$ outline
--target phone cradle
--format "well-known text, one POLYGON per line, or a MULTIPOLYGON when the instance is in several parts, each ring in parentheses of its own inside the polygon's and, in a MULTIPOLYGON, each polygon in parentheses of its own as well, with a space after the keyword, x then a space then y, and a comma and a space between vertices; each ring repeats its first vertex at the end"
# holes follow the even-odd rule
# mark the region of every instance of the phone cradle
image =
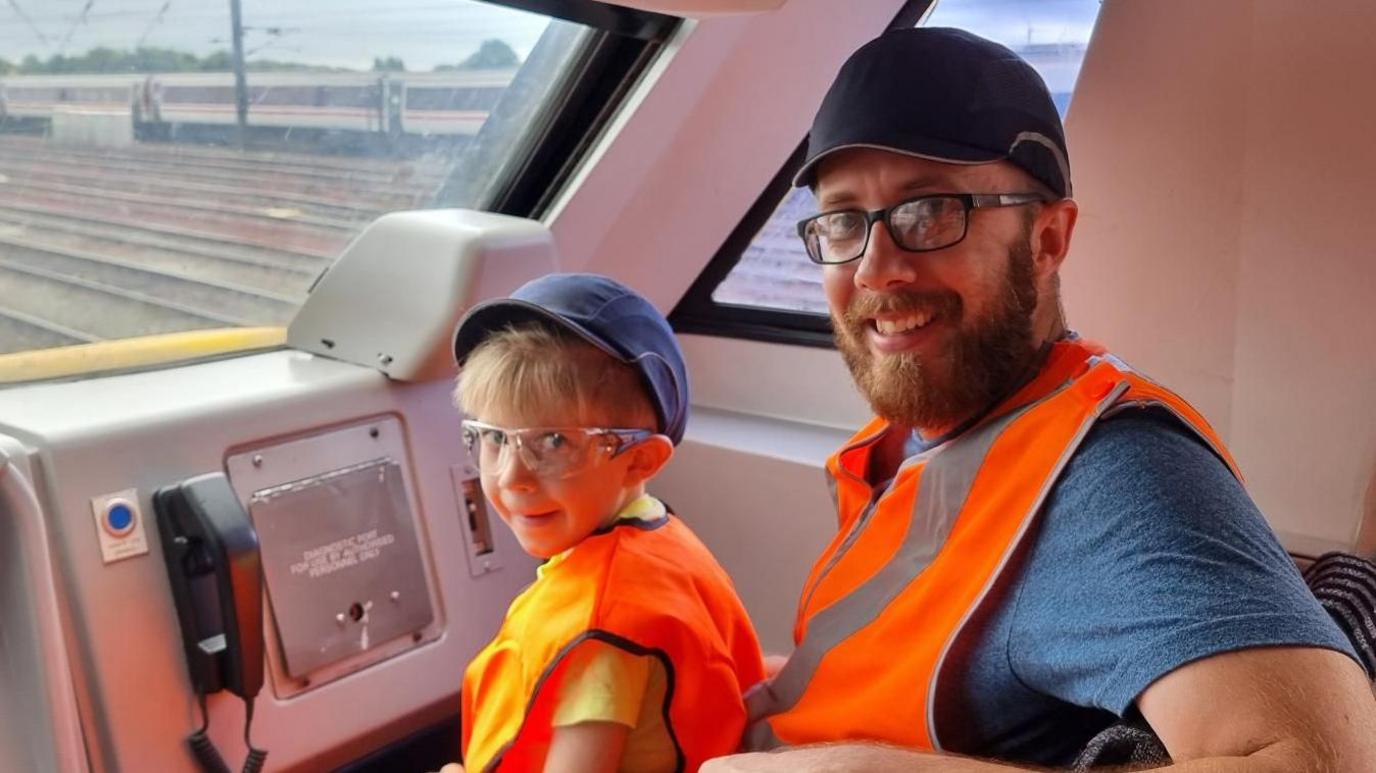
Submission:
POLYGON ((228 773, 228 767, 207 736, 206 696, 224 688, 243 698, 246 707, 245 744, 249 751, 242 769, 245 773, 256 773, 263 767, 268 752, 254 748, 249 740, 254 698, 262 687, 264 669, 261 561, 257 533, 224 474, 211 472, 160 489, 154 494, 153 503, 174 602, 177 610, 190 676, 201 707, 203 724, 187 741, 205 773, 228 773))

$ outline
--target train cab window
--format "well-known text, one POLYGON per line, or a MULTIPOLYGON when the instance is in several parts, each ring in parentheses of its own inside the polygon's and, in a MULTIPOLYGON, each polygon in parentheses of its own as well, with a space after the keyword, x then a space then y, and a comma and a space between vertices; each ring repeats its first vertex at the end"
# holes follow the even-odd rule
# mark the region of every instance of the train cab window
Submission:
POLYGON ((238 0, 127 3, 121 10, 81 2, 15 3, 0 11, 0 383, 142 366, 281 344, 285 328, 316 278, 366 225, 389 210, 468 207, 536 217, 622 94, 672 30, 677 19, 580 0, 576 2, 454 0, 400 5, 383 0, 242 2, 238 0))
MULTIPOLYGON (((811 191, 791 187, 791 178, 805 155, 805 140, 754 204, 670 317, 679 331, 808 345, 831 346, 830 329, 819 266, 810 262, 796 233, 796 222, 816 210, 811 191)), ((1064 119, 1101 3, 1097 0, 941 0, 912 3, 897 20, 920 18, 923 25, 962 28, 1006 45, 1033 65, 1046 82, 1064 119)))

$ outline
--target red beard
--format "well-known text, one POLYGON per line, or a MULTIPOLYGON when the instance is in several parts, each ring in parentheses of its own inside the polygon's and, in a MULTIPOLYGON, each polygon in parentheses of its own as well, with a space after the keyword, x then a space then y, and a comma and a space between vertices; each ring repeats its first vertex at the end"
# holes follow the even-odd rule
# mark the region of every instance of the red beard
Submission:
POLYGON ((1004 285, 990 314, 981 319, 965 319, 963 300, 953 292, 905 292, 858 296, 839 319, 833 314, 834 338, 857 385, 877 415, 893 423, 918 428, 946 429, 983 412, 1012 391, 1036 349, 1032 341, 1032 317, 1038 301, 1030 246, 1026 236, 1011 248, 1004 285), (876 356, 866 341, 875 314, 906 311, 936 313, 935 319, 957 326, 954 339, 936 362, 913 352, 876 356))

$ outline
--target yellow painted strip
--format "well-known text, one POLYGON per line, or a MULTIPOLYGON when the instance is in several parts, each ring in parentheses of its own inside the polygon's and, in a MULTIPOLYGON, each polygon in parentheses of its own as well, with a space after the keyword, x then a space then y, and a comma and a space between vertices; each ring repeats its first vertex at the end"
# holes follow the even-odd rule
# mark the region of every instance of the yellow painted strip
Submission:
POLYGON ((286 329, 282 327, 260 327, 256 328, 231 328, 182 332, 92 343, 0 355, 0 383, 45 379, 141 367, 238 351, 283 346, 286 340, 286 329))

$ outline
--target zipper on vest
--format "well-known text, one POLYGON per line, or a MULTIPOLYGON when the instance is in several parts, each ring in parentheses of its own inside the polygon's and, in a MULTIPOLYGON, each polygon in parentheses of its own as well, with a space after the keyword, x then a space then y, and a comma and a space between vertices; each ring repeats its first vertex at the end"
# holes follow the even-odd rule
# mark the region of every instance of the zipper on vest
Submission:
POLYGON ((869 521, 879 501, 888 490, 887 488, 877 493, 872 490, 872 495, 869 503, 863 512, 852 524, 841 544, 818 575, 816 580, 808 589, 799 610, 806 610, 810 604, 812 596, 828 574, 853 545, 864 527, 869 521))
MULTIPOLYGON (((918 463, 924 463, 956 438, 952 438, 946 441, 905 458, 898 466, 894 474, 882 489, 877 489, 866 480, 857 476, 845 467, 838 465, 843 473, 849 478, 870 489, 871 495, 868 504, 862 513, 852 524, 841 544, 826 565, 818 575, 816 581, 807 589, 799 609, 806 610, 816 590, 834 567, 855 543, 870 520, 880 501, 892 490, 904 471, 918 463)), ((842 450, 838 456, 869 443, 875 442, 883 435, 883 431, 851 444, 842 450)))
MULTIPOLYGON (((897 476, 890 480, 885 488, 878 491, 865 479, 852 473, 840 460, 846 453, 878 441, 892 425, 887 425, 884 429, 852 443, 839 451, 836 455, 838 468, 845 477, 866 487, 870 493, 869 502, 861 515, 852 522, 847 533, 842 542, 810 587, 807 588, 799 608, 800 615, 806 610, 816 590, 835 565, 849 550, 869 520, 879 501, 890 489, 897 476)), ((838 509, 840 497, 839 493, 835 498, 838 509)))

